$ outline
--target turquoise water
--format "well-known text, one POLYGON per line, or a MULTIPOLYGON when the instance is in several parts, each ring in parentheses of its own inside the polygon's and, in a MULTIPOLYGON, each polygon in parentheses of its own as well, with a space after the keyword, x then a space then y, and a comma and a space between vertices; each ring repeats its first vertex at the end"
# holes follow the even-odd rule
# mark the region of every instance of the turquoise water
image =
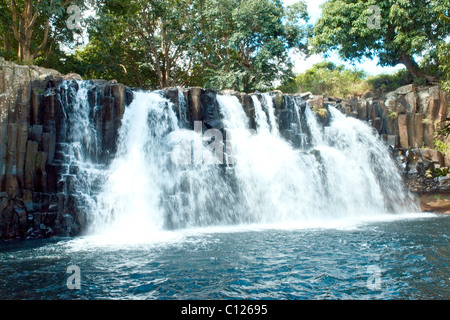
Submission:
POLYGON ((0 299, 203 299, 383 299, 450 299, 450 247, 449 243, 450 217, 427 214, 414 215, 389 217, 383 221, 369 221, 354 223, 301 226, 275 225, 196 229, 173 232, 166 232, 132 240, 103 237, 60 238, 0 244, 0 299), (79 266, 80 289, 69 289, 67 283, 72 274, 67 272, 67 268, 73 265, 79 266))

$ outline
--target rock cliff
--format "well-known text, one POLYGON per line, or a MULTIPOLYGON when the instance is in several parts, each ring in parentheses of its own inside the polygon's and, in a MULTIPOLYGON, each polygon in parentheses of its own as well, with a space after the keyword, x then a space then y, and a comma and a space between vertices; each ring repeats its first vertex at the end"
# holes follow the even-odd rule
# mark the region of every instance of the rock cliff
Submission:
MULTIPOLYGON (((315 105, 319 108, 325 108, 329 105, 334 105, 344 113, 368 123, 379 133, 386 143, 392 147, 394 157, 396 157, 400 168, 404 174, 405 180, 411 191, 419 193, 442 192, 450 192, 450 181, 446 178, 432 179, 426 178, 425 173, 428 169, 450 166, 450 157, 441 153, 435 149, 436 132, 445 126, 446 120, 449 116, 448 109, 450 105, 450 95, 442 90, 438 85, 417 87, 411 84, 388 93, 375 95, 371 92, 363 96, 347 100, 332 99, 325 99, 321 96, 311 97, 306 96, 309 100, 310 104, 315 105)), ((449 143, 449 137, 444 142, 449 143)))
MULTIPOLYGON (((75 74, 63 75, 56 71, 32 66, 20 66, 0 58, 0 239, 31 238, 48 237, 54 235, 78 235, 86 225, 86 216, 80 208, 80 201, 71 178, 77 168, 68 164, 67 143, 70 139, 67 110, 72 103, 69 91, 78 91, 80 76, 75 74)), ((412 191, 421 192, 450 191, 450 183, 445 179, 426 179, 423 173, 430 167, 450 165, 450 159, 433 149, 435 126, 442 126, 442 121, 446 119, 449 98, 438 86, 426 87, 416 87, 409 85, 392 92, 378 96, 367 95, 349 100, 328 99, 307 94, 287 95, 277 91, 271 93, 281 134, 295 145, 299 145, 302 137, 292 124, 298 110, 293 110, 291 100, 295 99, 300 113, 304 112, 307 99, 325 126, 329 120, 328 108, 332 105, 348 115, 370 123, 391 147, 408 184, 412 191)), ((107 163, 114 156, 119 128, 126 106, 133 100, 133 89, 113 81, 91 80, 88 86, 88 98, 98 111, 88 116, 94 117, 95 129, 99 138, 95 156, 99 162, 107 163)), ((170 88, 163 91, 166 97, 172 101, 180 122, 185 122, 184 126, 193 128, 194 121, 202 121, 205 129, 213 128, 222 129, 215 91, 195 87, 182 90, 187 112, 184 118, 180 113, 179 90, 170 88)), ((243 93, 233 92, 241 102, 249 118, 254 119, 254 108, 251 96, 243 93)))

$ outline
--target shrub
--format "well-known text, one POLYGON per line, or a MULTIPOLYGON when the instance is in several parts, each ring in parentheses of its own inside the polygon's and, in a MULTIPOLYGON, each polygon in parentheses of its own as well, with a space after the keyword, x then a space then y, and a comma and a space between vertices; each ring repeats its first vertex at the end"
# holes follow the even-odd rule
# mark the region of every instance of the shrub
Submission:
POLYGON ((368 77, 365 71, 357 69, 348 69, 343 65, 337 66, 331 62, 325 61, 314 65, 311 69, 299 74, 295 78, 289 79, 276 89, 286 93, 291 93, 310 92, 315 95, 331 96, 345 98, 349 98, 362 95, 369 91, 377 91, 386 92, 393 91, 399 87, 407 84, 412 83, 413 79, 407 70, 401 70, 394 74, 382 74, 368 77))

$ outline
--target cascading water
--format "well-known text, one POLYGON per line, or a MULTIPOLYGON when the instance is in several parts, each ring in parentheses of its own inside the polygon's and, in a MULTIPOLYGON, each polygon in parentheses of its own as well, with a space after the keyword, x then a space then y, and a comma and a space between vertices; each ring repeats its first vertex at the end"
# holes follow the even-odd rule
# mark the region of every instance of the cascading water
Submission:
POLYGON ((252 95, 252 100, 254 105, 255 111, 255 118, 257 126, 258 132, 262 133, 262 131, 266 133, 270 131, 270 126, 268 121, 267 116, 263 110, 262 107, 261 103, 256 95, 252 95))
POLYGON ((127 109, 123 117, 118 148, 115 158, 106 173, 107 178, 94 208, 94 222, 92 226, 97 232, 105 228, 110 229, 134 230, 132 232, 149 232, 162 229, 164 225, 164 213, 159 205, 166 190, 170 190, 174 180, 167 157, 168 149, 166 140, 169 133, 178 129, 178 122, 171 104, 157 93, 149 92, 136 92, 134 100, 127 109))
POLYGON ((269 94, 265 93, 267 94, 263 94, 265 105, 267 109, 268 114, 268 118, 270 126, 272 131, 275 135, 278 134, 278 125, 275 117, 274 110, 274 105, 272 97, 269 94))
MULTIPOLYGON (((88 81, 64 81, 61 86, 59 96, 65 121, 62 125, 62 134, 66 136, 66 142, 61 143, 57 146, 57 150, 60 155, 59 161, 62 168, 58 185, 59 191, 67 195, 69 206, 66 211, 78 211, 77 218, 83 224, 90 221, 90 212, 92 207, 96 205, 94 196, 97 192, 104 176, 105 165, 98 162, 98 153, 101 148, 99 143, 99 139, 94 122, 98 110, 96 102, 92 103, 89 102, 89 91, 93 89, 93 84, 88 81)), ((65 215, 71 219, 71 215, 65 215)))
MULTIPOLYGON (((277 136, 262 130, 255 135, 241 134, 233 140, 236 151, 236 176, 245 196, 247 206, 245 214, 253 217, 251 221, 270 223, 286 221, 294 222, 315 219, 330 219, 401 211, 405 210, 416 211, 414 200, 402 187, 402 180, 388 154, 388 150, 368 126, 357 120, 347 118, 331 107, 331 122, 329 127, 322 128, 318 123, 315 113, 307 106, 305 114, 311 136, 312 144, 310 149, 296 150, 288 142, 277 136)), ((247 125, 242 111, 238 117, 239 104, 236 97, 220 97, 219 102, 225 116, 225 122, 233 123, 238 129, 245 129, 247 125)))
MULTIPOLYGON (((179 120, 174 110, 173 104, 163 97, 162 92, 134 92, 133 102, 126 108, 119 133, 117 152, 108 167, 85 178, 93 177, 102 183, 97 194, 90 192, 89 211, 91 233, 115 230, 122 234, 147 234, 169 229, 243 224, 303 223, 389 213, 418 211, 414 199, 403 187, 401 178, 388 154, 388 149, 366 124, 345 116, 330 106, 330 124, 326 127, 320 125, 313 110, 307 106, 301 115, 299 105, 294 102, 296 134, 302 137, 302 148, 296 148, 279 134, 276 111, 270 94, 253 94, 252 99, 255 110, 256 131, 249 130, 250 121, 237 97, 229 95, 218 95, 217 99, 225 131, 204 131, 201 125, 194 124, 195 131, 187 129, 187 112, 183 94, 179 90, 179 120), (216 143, 210 143, 213 135, 216 143)), ((95 145, 90 124, 79 121, 80 127, 78 141, 84 141, 86 150, 95 145)), ((85 93, 81 84, 77 95, 82 97, 85 93)), ((92 153, 84 159, 84 163, 91 163, 92 153)))

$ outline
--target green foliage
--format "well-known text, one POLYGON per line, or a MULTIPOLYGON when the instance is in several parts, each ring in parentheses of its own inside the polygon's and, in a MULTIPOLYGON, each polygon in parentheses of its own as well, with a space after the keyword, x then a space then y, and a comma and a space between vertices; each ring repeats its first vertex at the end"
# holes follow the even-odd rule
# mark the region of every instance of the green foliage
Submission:
POLYGON ((152 1, 140 0, 129 2, 114 0, 100 0, 97 9, 97 18, 90 21, 89 35, 90 41, 89 45, 77 53, 74 59, 82 62, 79 73, 88 77, 95 76, 103 78, 113 78, 127 85, 134 85, 145 88, 160 88, 184 84, 191 75, 198 58, 192 47, 193 38, 197 30, 195 26, 197 5, 197 1, 181 0, 156 0, 152 1), (84 64, 92 67, 82 69, 84 64))
POLYGON ((413 79, 412 75, 406 69, 402 69, 392 74, 381 74, 373 76, 367 76, 364 71, 355 69, 347 69, 344 65, 337 66, 331 62, 325 61, 316 64, 311 68, 293 78, 289 79, 281 84, 277 89, 286 93, 309 92, 315 95, 320 95, 344 98, 349 98, 355 96, 360 96, 369 91, 374 91, 380 93, 390 92, 395 90, 402 86, 413 83, 418 84, 420 79, 413 79))
POLYGON ((313 106, 312 109, 318 116, 324 118, 328 117, 328 110, 325 108, 318 108, 315 106, 313 106))
POLYGON ((77 43, 76 39, 81 35, 81 29, 68 29, 67 22, 71 14, 67 12, 68 5, 72 4, 77 6, 82 10, 86 9, 86 4, 94 0, 87 1, 79 0, 62 0, 42 1, 20 0, 10 1, 4 0, 0 0, 0 38, 0 55, 9 60, 13 60, 19 63, 30 63, 34 62, 45 65, 44 61, 48 60, 54 63, 65 55, 63 48, 77 43), (31 15, 24 14, 28 5, 31 15))
POLYGON ((443 167, 445 168, 439 168, 431 169, 427 170, 425 176, 428 178, 435 178, 444 177, 446 176, 450 173, 450 169, 447 167, 443 167))
POLYGON ((393 91, 402 86, 413 83, 413 77, 406 69, 402 69, 392 74, 381 74, 373 76, 368 77, 366 80, 372 90, 383 92, 389 92, 393 91))
POLYGON ((302 23, 308 19, 305 3, 301 1, 289 7, 283 7, 281 0, 137 0, 130 2, 124 2, 117 0, 99 0, 97 18, 90 21, 89 35, 90 39, 89 45, 69 59, 76 72, 86 77, 114 78, 122 83, 149 88, 161 88, 170 86, 195 85, 217 89, 232 89, 242 91, 266 90, 271 88, 273 81, 291 76, 292 64, 288 55, 290 49, 307 51, 307 39, 312 27, 302 23))
POLYGON ((307 51, 307 37, 312 29, 306 23, 308 16, 305 3, 301 1, 287 8, 283 7, 280 0, 205 0, 200 14, 201 24, 201 32, 196 45, 203 54, 207 81, 204 86, 219 89, 232 89, 247 92, 257 90, 264 91, 270 89, 274 80, 282 80, 292 75, 292 63, 288 55, 288 49, 295 49, 305 52, 307 51))
POLYGON ((110 46, 105 46, 104 42, 99 42, 95 40, 91 40, 87 46, 67 58, 64 69, 64 72, 72 71, 80 74, 83 78, 90 79, 95 79, 116 80, 121 83, 134 87, 145 88, 149 89, 156 88, 158 82, 152 68, 148 64, 137 62, 135 57, 140 53, 132 51, 128 48, 120 45, 119 41, 111 41, 110 46))
POLYGON ((358 60, 364 57, 370 58, 378 57, 381 66, 394 66, 400 63, 405 65, 414 77, 422 76, 431 81, 431 77, 425 74, 415 61, 416 57, 423 56, 427 52, 436 52, 437 48, 446 38, 449 34, 450 29, 448 24, 443 23, 439 18, 442 13, 447 11, 450 6, 450 0, 423 0, 403 1, 384 0, 380 1, 372 0, 361 1, 347 0, 330 0, 322 5, 322 16, 315 25, 314 36, 311 42, 315 52, 326 52, 336 49, 341 57, 348 60, 358 60), (376 5, 380 9, 379 14, 380 28, 373 28, 367 23, 369 19, 373 18, 374 12, 367 9, 372 5, 376 5))
POLYGON ((397 118, 398 117, 398 113, 394 111, 392 112, 388 115, 388 118, 392 120, 397 118))
POLYGON ((439 140, 436 140, 434 141, 435 149, 443 154, 445 154, 447 153, 449 148, 447 144, 443 141, 439 140))
POLYGON ((439 51, 440 69, 443 74, 441 84, 443 90, 450 93, 450 43, 444 43, 440 45, 439 51))
POLYGON ((282 84, 278 89, 284 92, 292 93, 299 92, 310 92, 316 95, 320 95, 340 97, 347 97, 365 92, 369 89, 368 85, 363 81, 366 77, 366 73, 364 71, 355 69, 351 70, 345 68, 343 65, 337 66, 331 62, 326 61, 316 64, 311 68, 300 74, 293 80, 288 81, 282 84))
MULTIPOLYGON (((442 89, 450 94, 450 43, 443 43, 439 48, 439 54, 438 54, 440 63, 439 67, 441 72, 443 73, 441 84, 442 89)), ((434 141, 435 146, 437 150, 444 154, 448 153, 450 147, 443 140, 450 136, 450 118, 446 118, 445 122, 443 127, 437 131, 436 137, 434 141)), ((429 172, 430 177, 437 177, 446 176, 450 173, 450 169, 448 168, 436 169, 429 172)), ((446 23, 450 24, 450 18, 441 15, 441 19, 445 20, 445 24, 446 23)))

